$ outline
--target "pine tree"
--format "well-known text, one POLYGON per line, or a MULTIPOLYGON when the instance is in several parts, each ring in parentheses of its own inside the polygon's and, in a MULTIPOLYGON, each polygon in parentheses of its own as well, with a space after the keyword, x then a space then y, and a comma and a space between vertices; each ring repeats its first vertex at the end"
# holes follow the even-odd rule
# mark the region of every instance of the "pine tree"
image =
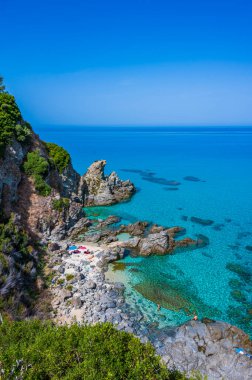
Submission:
POLYGON ((5 85, 3 83, 3 78, 0 74, 0 92, 3 92, 5 89, 5 85))

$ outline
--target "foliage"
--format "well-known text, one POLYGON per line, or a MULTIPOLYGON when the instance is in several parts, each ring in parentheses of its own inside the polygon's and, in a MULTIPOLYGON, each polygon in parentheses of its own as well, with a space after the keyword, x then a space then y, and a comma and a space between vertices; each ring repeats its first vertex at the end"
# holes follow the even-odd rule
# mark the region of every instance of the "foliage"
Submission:
POLYGON ((0 74, 0 92, 3 92, 5 89, 5 87, 3 83, 3 78, 0 74))
POLYGON ((30 308, 32 295, 34 291, 36 272, 36 251, 35 251, 28 235, 19 225, 18 221, 12 216, 10 219, 5 221, 5 223, 0 223, 0 312, 5 312, 13 315, 16 317, 26 311, 26 308, 30 308), (21 293, 23 296, 20 298, 21 293))
POLYGON ((18 251, 22 253, 22 257, 29 255, 28 246, 29 239, 28 236, 25 231, 22 230, 15 222, 14 217, 11 217, 9 221, 6 223, 1 223, 0 226, 0 252, 6 254, 10 254, 14 251, 18 251))
POLYGON ((27 155, 26 161, 24 163, 23 167, 26 174, 33 177, 34 179, 35 188, 39 194, 43 196, 47 196, 50 195, 51 191, 51 187, 45 182, 44 178, 48 172, 49 168, 49 164, 47 160, 43 157, 40 154, 39 150, 35 150, 37 151, 29 152, 27 155))
POLYGON ((34 182, 35 188, 39 195, 44 196, 48 196, 50 195, 52 190, 50 186, 46 183, 42 176, 39 175, 35 175, 34 178, 34 182))
POLYGON ((31 129, 30 125, 23 120, 22 116, 13 96, 5 92, 3 84, 0 76, 0 157, 3 156, 6 147, 14 138, 21 143, 25 143, 28 142, 31 135, 31 129))
POLYGON ((47 174, 49 168, 49 164, 45 158, 41 156, 39 150, 37 150, 27 154, 27 159, 25 163, 24 164, 24 170, 27 175, 33 176, 38 175, 43 176, 47 174))
POLYGON ((79 326, 75 324, 70 327, 64 326, 55 326, 49 322, 45 323, 34 320, 11 323, 4 322, 0 327, 0 368, 3 374, 3 379, 9 379, 20 378, 29 380, 44 379, 62 379, 72 380, 76 379, 95 380, 124 380, 128 379, 137 380, 171 380, 186 379, 183 375, 176 371, 168 371, 155 354, 153 347, 149 344, 143 344, 134 336, 125 332, 119 332, 110 324, 98 324, 94 326, 79 326))
POLYGON ((69 206, 70 202, 68 198, 59 198, 61 199, 57 199, 53 200, 53 209, 54 209, 60 212, 68 208, 69 208, 69 206))
POLYGON ((62 147, 57 145, 58 144, 50 143, 46 143, 46 146, 48 150, 49 156, 50 156, 59 172, 62 173, 67 166, 68 166, 71 161, 69 153, 62 147))

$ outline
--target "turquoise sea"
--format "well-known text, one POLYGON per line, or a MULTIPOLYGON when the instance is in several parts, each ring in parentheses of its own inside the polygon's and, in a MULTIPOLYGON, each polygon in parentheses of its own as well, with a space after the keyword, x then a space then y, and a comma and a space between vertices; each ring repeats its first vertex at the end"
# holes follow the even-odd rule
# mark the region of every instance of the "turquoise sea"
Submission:
POLYGON ((127 282, 127 299, 128 303, 142 310, 150 322, 158 322, 160 326, 177 325, 191 318, 195 312, 198 316, 222 320, 235 324, 251 334, 252 318, 252 129, 232 128, 143 128, 73 127, 48 126, 35 129, 42 139, 62 145, 70 152, 75 169, 82 174, 93 161, 99 159, 107 159, 106 173, 116 170, 122 179, 131 179, 139 190, 131 201, 110 207, 100 208, 95 212, 101 217, 113 214, 120 215, 125 223, 133 222, 137 220, 146 220, 166 226, 178 225, 186 228, 186 236, 194 237, 199 234, 209 237, 209 245, 201 249, 182 251, 171 256, 143 258, 133 258, 129 256, 122 261, 126 264, 124 271, 117 271, 117 277, 122 276, 127 282), (194 217, 210 220, 211 224, 203 225, 190 219, 194 217), (180 183, 176 185, 169 185, 170 179, 180 183), (157 302, 161 304, 161 311, 157 313, 157 302))

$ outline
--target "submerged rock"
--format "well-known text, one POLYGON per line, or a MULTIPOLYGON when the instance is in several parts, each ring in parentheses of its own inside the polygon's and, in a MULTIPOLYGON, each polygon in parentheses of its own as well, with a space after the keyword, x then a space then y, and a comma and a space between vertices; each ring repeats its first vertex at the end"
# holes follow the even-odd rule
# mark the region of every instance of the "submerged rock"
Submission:
POLYGON ((190 218, 191 221, 202 225, 204 226, 208 226, 213 224, 215 222, 212 220, 208 219, 204 219, 196 217, 194 217, 194 216, 190 218))
POLYGON ((201 180, 199 178, 192 176, 187 176, 183 178, 184 180, 189 181, 196 182, 200 182, 201 180))

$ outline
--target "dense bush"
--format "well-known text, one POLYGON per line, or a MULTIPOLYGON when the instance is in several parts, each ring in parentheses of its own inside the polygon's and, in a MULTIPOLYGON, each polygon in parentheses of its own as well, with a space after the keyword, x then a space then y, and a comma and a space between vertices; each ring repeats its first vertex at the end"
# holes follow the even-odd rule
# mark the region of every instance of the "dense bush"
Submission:
POLYGON ((68 198, 59 198, 61 199, 57 199, 53 200, 53 209, 54 209, 61 212, 62 211, 65 209, 67 209, 69 206, 70 202, 68 198))
POLYGON ((96 380, 147 380, 184 379, 182 375, 176 372, 169 372, 161 363, 150 344, 143 344, 135 337, 125 332, 119 332, 109 324, 98 324, 94 326, 82 326, 74 325, 70 327, 64 326, 58 326, 33 320, 13 323, 3 323, 0 327, 0 369, 3 379, 13 379, 18 378, 34 380, 39 379, 64 379, 71 380, 75 379, 96 380))
POLYGON ((34 179, 35 188, 39 194, 43 196, 47 196, 50 195, 51 191, 51 187, 45 182, 44 178, 48 172, 49 168, 49 164, 45 158, 41 156, 39 150, 37 150, 27 154, 27 157, 25 162, 24 163, 23 167, 26 174, 33 177, 34 179))
POLYGON ((25 163, 24 164, 24 169, 26 174, 32 176, 38 175, 43 176, 47 174, 49 167, 49 165, 46 159, 39 154, 41 153, 37 150, 27 154, 27 158, 25 163))
POLYGON ((29 240, 28 236, 26 232, 20 229, 20 228, 15 221, 13 217, 11 217, 8 222, 0 224, 0 251, 1 253, 10 254, 14 251, 18 251, 22 253, 22 256, 26 256, 28 253, 27 248, 29 240))
POLYGON ((31 135, 31 130, 30 125, 23 120, 21 114, 13 96, 5 92, 1 91, 1 88, 4 88, 0 80, 0 157, 3 156, 6 146, 10 143, 13 138, 22 143, 24 143, 28 141, 31 135))
POLYGON ((48 150, 49 156, 50 156, 59 172, 62 173, 63 171, 68 165, 71 161, 69 153, 63 148, 53 143, 46 143, 46 146, 48 150))
POLYGON ((26 315, 26 313, 30 307, 32 302, 32 298, 34 294, 36 273, 37 259, 37 253, 33 246, 32 242, 27 234, 22 228, 17 220, 12 216, 10 219, 0 223, 0 313, 6 313, 15 317, 26 315))
POLYGON ((35 188, 39 195, 44 196, 48 196, 50 195, 52 190, 50 186, 46 183, 42 176, 39 175, 35 175, 34 178, 34 182, 35 188))

